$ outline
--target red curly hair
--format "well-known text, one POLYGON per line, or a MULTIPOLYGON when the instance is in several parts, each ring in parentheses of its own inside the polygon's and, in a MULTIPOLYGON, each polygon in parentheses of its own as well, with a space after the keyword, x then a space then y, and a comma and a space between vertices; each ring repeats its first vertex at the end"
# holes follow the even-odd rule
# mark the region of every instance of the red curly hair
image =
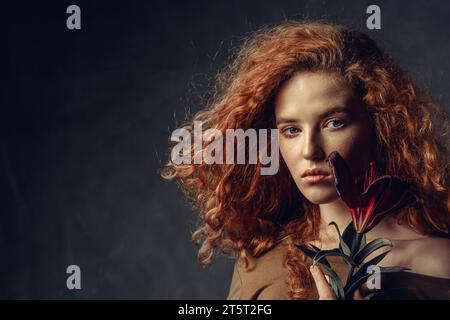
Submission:
MULTIPOLYGON (((225 135, 225 129, 275 128, 273 104, 274 97, 282 84, 298 71, 327 71, 339 73, 361 96, 371 116, 376 132, 376 164, 386 174, 394 174, 410 182, 414 190, 424 201, 420 207, 409 207, 397 213, 398 223, 405 223, 421 234, 434 235, 448 235, 449 217, 449 191, 448 114, 415 86, 406 74, 373 40, 363 33, 342 26, 320 22, 299 22, 293 21, 259 30, 248 37, 229 65, 218 74, 214 99, 182 127, 193 133, 193 121, 202 121, 204 130, 215 127, 225 135)), ((318 238, 313 226, 320 223, 319 207, 311 203, 299 192, 282 158, 277 175, 259 175, 261 164, 176 164, 169 160, 160 173, 164 179, 176 179, 183 191, 200 213, 200 225, 192 236, 194 242, 201 245, 198 255, 199 264, 205 266, 211 263, 217 248, 224 254, 243 258, 246 263, 248 255, 258 257, 282 240, 288 242, 289 248, 283 264, 289 272, 290 299, 302 299, 310 297, 312 284, 307 267, 306 259, 292 243, 305 243, 318 238)), ((204 140, 203 149, 210 142, 204 140)))

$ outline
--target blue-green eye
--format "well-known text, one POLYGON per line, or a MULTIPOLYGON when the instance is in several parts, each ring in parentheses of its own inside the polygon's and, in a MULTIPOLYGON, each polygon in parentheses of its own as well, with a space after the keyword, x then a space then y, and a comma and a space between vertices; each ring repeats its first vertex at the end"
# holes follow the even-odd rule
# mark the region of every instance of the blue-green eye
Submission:
POLYGON ((290 134, 294 134, 298 132, 299 131, 295 131, 295 130, 299 130, 296 128, 290 127, 292 128, 289 128, 285 131, 289 131, 290 134), (294 131, 292 131, 293 129, 294 131))
POLYGON ((331 123, 335 123, 335 125, 332 125, 332 128, 340 128, 346 125, 346 121, 345 121, 338 119, 334 119, 330 120, 327 124, 331 123), (337 122, 337 126, 336 124, 337 122))
POLYGON ((289 137, 288 138, 296 135, 300 130, 298 128, 292 127, 288 127, 282 130, 282 133, 285 137, 289 137))

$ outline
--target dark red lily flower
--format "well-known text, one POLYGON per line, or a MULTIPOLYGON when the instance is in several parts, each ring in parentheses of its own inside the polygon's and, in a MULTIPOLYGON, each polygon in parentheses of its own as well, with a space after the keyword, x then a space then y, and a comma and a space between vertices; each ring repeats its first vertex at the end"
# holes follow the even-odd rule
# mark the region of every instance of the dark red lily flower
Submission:
POLYGON ((421 201, 417 196, 410 191, 408 185, 398 177, 387 175, 376 177, 373 161, 366 171, 362 191, 361 188, 361 183, 358 183, 358 177, 353 176, 347 164, 337 151, 333 151, 327 158, 330 168, 334 176, 337 192, 350 209, 350 211, 355 229, 359 233, 365 233, 369 231, 382 219, 389 214, 405 207, 421 201))

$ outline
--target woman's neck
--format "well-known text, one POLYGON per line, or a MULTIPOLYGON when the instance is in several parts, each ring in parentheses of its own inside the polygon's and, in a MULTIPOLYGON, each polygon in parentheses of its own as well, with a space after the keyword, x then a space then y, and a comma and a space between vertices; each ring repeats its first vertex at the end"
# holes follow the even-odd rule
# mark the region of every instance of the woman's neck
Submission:
POLYGON ((351 221, 351 217, 348 206, 339 198, 339 199, 333 202, 325 204, 320 204, 319 206, 321 221, 321 228, 327 230, 335 230, 334 227, 329 228, 328 223, 335 222, 339 228, 340 232, 342 233, 351 221))

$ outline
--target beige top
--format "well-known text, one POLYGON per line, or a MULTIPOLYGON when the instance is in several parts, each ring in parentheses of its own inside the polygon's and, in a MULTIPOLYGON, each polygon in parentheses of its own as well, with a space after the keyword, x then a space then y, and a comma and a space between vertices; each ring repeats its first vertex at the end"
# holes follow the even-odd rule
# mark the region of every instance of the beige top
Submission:
POLYGON ((233 275, 227 300, 267 300, 271 299, 276 300, 288 300, 288 288, 287 284, 288 270, 283 267, 284 254, 287 246, 279 244, 258 258, 249 257, 249 268, 245 269, 244 263, 242 259, 238 259, 235 263, 233 275))
MULTIPOLYGON (((287 283, 289 272, 283 265, 284 257, 288 249, 286 243, 280 243, 270 250, 257 258, 249 257, 249 268, 246 270, 243 260, 239 259, 235 262, 234 270, 227 299, 230 300, 289 300, 289 288, 287 283)), ((333 256, 330 262, 333 268, 342 279, 346 278, 347 267, 339 258, 335 259, 333 256)), ((317 289, 311 298, 318 299, 317 289)))

